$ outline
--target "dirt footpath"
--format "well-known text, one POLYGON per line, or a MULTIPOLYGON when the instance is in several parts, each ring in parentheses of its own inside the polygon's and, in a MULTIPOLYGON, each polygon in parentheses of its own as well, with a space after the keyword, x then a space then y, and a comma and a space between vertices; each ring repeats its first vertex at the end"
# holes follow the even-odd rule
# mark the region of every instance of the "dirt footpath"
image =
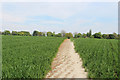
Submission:
POLYGON ((75 53, 74 46, 73 42, 70 41, 70 39, 65 39, 67 40, 63 40, 65 41, 60 45, 59 50, 57 54, 56 59, 55 57, 53 62, 52 63, 52 67, 51 65, 52 70, 53 71, 51 71, 47 74, 46 78, 87 78, 87 71, 86 73, 83 67, 82 69, 82 62, 78 54, 79 53, 75 53))

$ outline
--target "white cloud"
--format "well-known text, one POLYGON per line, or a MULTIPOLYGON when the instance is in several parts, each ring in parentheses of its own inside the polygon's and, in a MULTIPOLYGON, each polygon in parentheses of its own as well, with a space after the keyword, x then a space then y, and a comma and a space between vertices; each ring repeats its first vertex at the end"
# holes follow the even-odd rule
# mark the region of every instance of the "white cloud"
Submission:
MULTIPOLYGON (((51 16, 64 19, 69 17, 77 13, 78 12, 79 12, 85 9, 89 3, 83 3, 85 4, 81 3, 76 4, 78 3, 56 3, 52 2, 54 3, 16 3, 16 4, 14 3, 8 6, 7 8, 9 8, 9 6, 13 6, 9 9, 14 9, 14 10, 10 12, 9 10, 9 12, 5 10, 2 11, 7 14, 12 14, 14 17, 14 15, 18 15, 18 16, 20 15, 24 17, 29 16, 44 15, 51 16)), ((3 8, 7 6, 3 4, 3 8)))
POLYGON ((64 24, 64 22, 56 21, 42 21, 39 23, 46 24, 64 24))
MULTIPOLYGON (((3 22, 7 23, 6 22, 12 23, 11 22, 15 23, 13 22, 23 23, 24 21, 31 20, 31 19, 27 17, 34 16, 32 17, 37 16, 49 16, 57 18, 63 19, 63 20, 72 16, 81 11, 85 9, 89 3, 15 3, 17 4, 13 3, 4 3, 3 6, 3 10, 2 14, 3 13, 2 17, 3 19, 2 18, 3 22)), ((58 23, 60 24, 62 22, 57 22, 56 21, 56 25, 58 23)), ((51 23, 55 23, 55 22, 51 21, 53 22, 48 22, 51 23)), ((46 22, 47 23, 48 23, 47 19, 46 22)), ((45 24, 45 21, 41 21, 44 22, 45 24)))
MULTIPOLYGON (((27 25, 17 24, 10 24, 12 23, 8 24, 3 24, 3 28, 2 26, 3 31, 6 30, 15 31, 13 30, 18 31, 28 31, 32 34, 34 30, 37 30, 42 32, 46 31, 44 32, 51 31, 53 32, 54 31, 57 33, 61 32, 61 30, 65 30, 66 32, 70 32, 74 33, 75 32, 86 33, 91 29, 92 29, 92 33, 100 32, 105 33, 111 33, 116 32, 117 34, 118 30, 117 23, 116 25, 114 24, 107 24, 106 22, 106 24, 98 22, 91 23, 93 24, 91 25, 84 25, 86 26, 81 25, 79 25, 83 23, 81 22, 86 23, 91 21, 82 21, 80 22, 76 22, 75 24, 71 25, 70 25, 67 23, 63 23, 64 25, 62 26, 54 25, 54 22, 47 22, 50 23, 48 27, 48 25, 34 24, 27 25)), ((62 24, 61 22, 60 24, 62 24)))
MULTIPOLYGON (((109 17, 111 16, 111 17, 115 17, 114 11, 115 11, 113 7, 110 12, 109 9, 110 9, 109 5, 107 8, 106 5, 102 6, 97 7, 99 6, 90 6, 89 3, 11 3, 12 4, 7 7, 6 5, 2 5, 5 6, 5 7, 3 11, 4 12, 3 19, 4 21, 3 30, 7 29, 12 31, 13 30, 17 30, 15 31, 22 30, 27 30, 31 32, 34 30, 45 31, 52 31, 59 32, 62 30, 64 30, 68 32, 78 32, 85 33, 90 29, 92 29, 94 31, 99 31, 108 32, 108 34, 111 30, 111 32, 116 31, 116 28, 112 27, 115 26, 117 25, 113 22, 114 23, 106 23, 106 24, 95 21, 97 22, 92 21, 97 18, 98 20, 101 15, 104 19, 101 22, 105 19, 107 20, 106 15, 109 17), (36 19, 34 20, 33 18, 33 22, 29 23, 29 20, 28 23, 29 24, 24 24, 24 22, 31 19, 32 20, 30 17, 31 17, 32 15, 34 19, 34 16, 49 16, 62 19, 63 20, 64 20, 63 22, 61 21, 42 20, 37 22, 37 24, 35 23, 36 19), (104 28, 102 27, 107 27, 105 26, 110 26, 110 28, 104 28), (19 24, 15 24, 16 22, 21 23, 19 24), (92 15, 93 19, 90 19, 92 15), (110 13, 111 14, 108 14, 108 10, 110 13), (46 25, 41 25, 43 24, 48 24, 46 25), (86 24, 88 25, 83 25, 86 24), (114 28, 113 30, 111 29, 114 28), (108 31, 106 30, 109 29, 108 31), (96 9, 100 9, 98 10, 96 9), (112 14, 112 16, 110 15, 112 14), (90 7, 92 8, 89 8, 90 7), (11 10, 13 11, 10 11, 11 10), (99 12, 100 11, 102 12, 99 12), (89 24, 90 23, 92 24, 89 24), (56 25, 57 24, 59 25, 56 25), (114 25, 111 25, 112 24, 114 25)), ((6 3, 9 4, 11 4, 10 3, 6 3)))
POLYGON ((61 31, 62 29, 62 27, 51 25, 48 26, 39 24, 23 25, 17 24, 3 24, 2 31, 6 30, 13 31, 28 31, 32 34, 34 30, 37 30, 42 32, 53 31, 51 32, 55 31, 57 33, 61 31))
POLYGON ((23 17, 12 15, 4 13, 2 15, 2 19, 3 23, 6 22, 4 23, 8 22, 12 22, 17 23, 15 22, 21 23, 25 21, 26 19, 27 18, 23 17))

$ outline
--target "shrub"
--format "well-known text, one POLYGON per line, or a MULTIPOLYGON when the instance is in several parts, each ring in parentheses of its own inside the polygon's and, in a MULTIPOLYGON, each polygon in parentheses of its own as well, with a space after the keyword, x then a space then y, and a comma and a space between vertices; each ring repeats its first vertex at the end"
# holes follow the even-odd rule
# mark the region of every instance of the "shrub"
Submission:
POLYGON ((101 32, 97 33, 96 32, 93 36, 95 37, 93 38, 97 38, 101 39, 102 37, 101 32))
POLYGON ((107 35, 105 34, 104 34, 101 36, 105 39, 107 39, 107 35))
POLYGON ((87 36, 84 32, 82 36, 84 38, 86 38, 87 36))
POLYGON ((34 31, 33 34, 33 36, 38 36, 39 34, 39 32, 38 31, 34 31))
POLYGON ((6 30, 4 31, 4 35, 10 35, 10 31, 6 30))
POLYGON ((90 38, 94 38, 94 36, 90 36, 90 38))
POLYGON ((62 37, 61 33, 59 33, 54 36, 58 37, 62 37))
POLYGON ((66 32, 65 37, 69 38, 67 39, 73 38, 73 37, 72 33, 67 33, 66 32))
POLYGON ((115 36, 113 34, 109 34, 109 39, 115 39, 115 36))
POLYGON ((18 35, 17 31, 12 31, 12 35, 18 35))

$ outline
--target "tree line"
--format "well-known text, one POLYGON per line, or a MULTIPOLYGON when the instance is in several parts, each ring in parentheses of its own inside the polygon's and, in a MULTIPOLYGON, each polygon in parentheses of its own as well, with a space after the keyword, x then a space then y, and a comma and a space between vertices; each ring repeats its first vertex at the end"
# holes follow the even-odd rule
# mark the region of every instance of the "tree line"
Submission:
POLYGON ((84 32, 83 34, 75 32, 74 34, 70 33, 71 32, 67 33, 63 30, 62 29, 61 33, 54 34, 56 33, 54 32, 49 32, 51 31, 47 32, 40 32, 35 30, 34 32, 33 30, 33 34, 31 34, 27 31, 22 31, 16 32, 18 31, 12 31, 12 33, 9 32, 11 31, 6 30, 3 32, 0 31, 0 35, 12 35, 25 36, 42 36, 55 37, 61 37, 74 38, 93 38, 106 39, 120 39, 120 35, 115 33, 111 34, 101 34, 101 32, 96 33, 92 35, 92 30, 88 30, 90 31, 85 34, 84 32))

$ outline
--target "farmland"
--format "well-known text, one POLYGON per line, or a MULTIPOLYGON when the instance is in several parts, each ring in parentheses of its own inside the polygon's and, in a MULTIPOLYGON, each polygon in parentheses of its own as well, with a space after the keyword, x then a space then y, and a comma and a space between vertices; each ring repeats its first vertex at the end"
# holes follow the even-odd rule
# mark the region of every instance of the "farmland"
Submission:
POLYGON ((77 53, 78 52, 79 53, 81 58, 82 58, 83 64, 83 66, 88 73, 88 77, 91 78, 120 78, 120 73, 118 57, 120 54, 119 52, 118 54, 118 40, 114 40, 100 39, 91 39, 87 38, 89 39, 72 39, 75 45, 75 49, 77 53))
POLYGON ((58 50, 58 48, 65 38, 46 37, 30 36, 2 36, 2 68, 2 77, 5 78, 43 78, 47 74, 49 70, 51 70, 50 66, 53 59, 55 57, 58 50))
MULTIPOLYGON (((51 64, 57 53, 60 45, 64 40, 66 38, 60 37, 56 37, 30 36, 14 36, 10 35, 10 36, 5 35, 7 36, 2 36, 2 77, 5 78, 44 78, 51 69, 51 64)), ((86 72, 88 72, 88 78, 120 78, 120 73, 118 57, 120 54, 118 50, 118 40, 112 39, 104 39, 86 38, 74 38, 70 39, 74 42, 76 52, 79 54, 82 59, 83 64, 82 65, 85 69, 86 72)), ((65 47, 66 47, 65 51, 59 53, 63 53, 66 51, 67 51, 65 55, 70 56, 66 54, 69 54, 71 51, 70 47, 70 42, 68 45, 64 46, 65 47)), ((62 69, 68 69, 63 66, 62 69)), ((64 56, 60 59, 64 59, 65 56, 64 56)), ((72 61, 71 57, 70 59, 69 57, 70 62, 72 61)), ((62 61, 58 59, 58 63, 59 62, 62 61)), ((62 46, 61 50, 63 50, 63 47, 62 46)), ((69 66, 67 63, 66 66, 69 66)), ((67 70, 71 69, 73 68, 70 68, 67 70)), ((63 43, 66 44, 67 42, 63 43)), ((71 53, 71 54, 75 55, 72 53, 71 53)), ((58 64, 57 62, 56 66, 58 64)), ((60 71, 61 70, 57 71, 60 72, 60 71)))

